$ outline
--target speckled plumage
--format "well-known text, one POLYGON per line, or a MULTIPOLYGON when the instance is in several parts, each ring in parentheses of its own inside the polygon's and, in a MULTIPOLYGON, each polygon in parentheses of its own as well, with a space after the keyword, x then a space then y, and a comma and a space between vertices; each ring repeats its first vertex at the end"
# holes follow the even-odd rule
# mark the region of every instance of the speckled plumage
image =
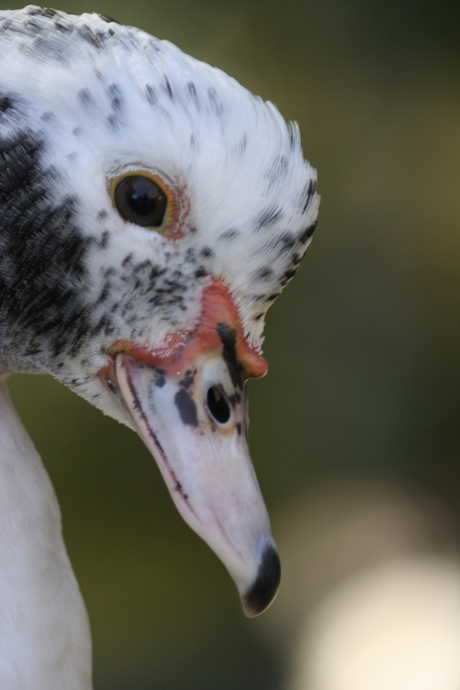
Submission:
POLYGON ((0 228, 1 256, 0 323, 9 325, 1 337, 0 360, 8 369, 11 355, 8 336, 22 335, 21 368, 47 370, 93 401, 98 394, 88 376, 100 366, 109 345, 119 337, 157 344, 170 332, 190 327, 197 318, 198 296, 211 275, 221 277, 231 290, 250 341, 260 348, 265 311, 294 273, 313 233, 318 205, 314 170, 303 160, 296 125, 286 126, 275 107, 256 98, 225 74, 187 56, 169 43, 94 15, 73 16, 29 6, 24 12, 0 12, 0 228), (180 193, 184 237, 173 243, 156 233, 124 222, 113 207, 107 189, 107 177, 128 163, 161 172, 180 193), (80 359, 80 373, 68 360, 80 359))

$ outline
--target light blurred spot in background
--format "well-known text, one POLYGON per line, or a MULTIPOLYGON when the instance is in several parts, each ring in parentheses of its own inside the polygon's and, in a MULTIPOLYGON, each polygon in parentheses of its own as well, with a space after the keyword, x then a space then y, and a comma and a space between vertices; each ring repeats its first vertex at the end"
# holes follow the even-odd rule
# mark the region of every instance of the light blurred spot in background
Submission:
POLYGON ((276 516, 280 531, 278 540, 285 565, 285 574, 279 605, 267 621, 267 633, 274 645, 282 641, 285 660, 285 687, 291 690, 458 690, 460 682, 460 562, 457 552, 457 525, 439 504, 427 495, 410 495, 390 484, 357 482, 338 485, 308 494, 284 515, 276 516))
POLYGON ((444 558, 425 556, 391 560, 357 575, 337 588, 315 608, 299 639, 292 690, 458 690, 460 683, 460 563, 444 558))

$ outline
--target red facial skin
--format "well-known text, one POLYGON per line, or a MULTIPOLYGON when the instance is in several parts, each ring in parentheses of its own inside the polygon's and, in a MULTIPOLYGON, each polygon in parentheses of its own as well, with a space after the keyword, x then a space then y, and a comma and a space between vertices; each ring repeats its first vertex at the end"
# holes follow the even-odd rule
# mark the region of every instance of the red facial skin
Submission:
POLYGON ((114 360, 118 353, 124 352, 145 365, 164 369, 172 378, 180 378, 201 355, 213 352, 217 354, 223 352, 223 343, 218 331, 219 327, 231 329, 235 336, 234 344, 236 359, 242 379, 263 377, 268 372, 268 363, 245 339, 237 308, 228 289, 221 280, 213 279, 203 292, 201 303, 201 315, 197 325, 193 331, 176 333, 169 337, 160 349, 152 350, 145 346, 141 346, 129 341, 117 341, 110 350, 111 358, 109 364, 100 370, 99 375, 102 380, 115 380, 114 360))

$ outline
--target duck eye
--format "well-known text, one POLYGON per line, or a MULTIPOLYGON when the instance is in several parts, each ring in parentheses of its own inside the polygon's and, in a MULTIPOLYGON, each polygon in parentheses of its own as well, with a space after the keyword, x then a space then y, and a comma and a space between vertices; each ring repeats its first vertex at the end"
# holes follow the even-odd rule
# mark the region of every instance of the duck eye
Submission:
POLYGON ((207 394, 207 404, 210 415, 220 424, 226 424, 229 420, 231 416, 231 409, 224 393, 220 387, 216 386, 209 387, 207 394))
POLYGON ((113 194, 113 200, 118 211, 124 219, 141 226, 159 228, 163 225, 168 207, 168 198, 166 194, 155 181, 145 175, 134 174, 122 178, 116 185, 113 194))

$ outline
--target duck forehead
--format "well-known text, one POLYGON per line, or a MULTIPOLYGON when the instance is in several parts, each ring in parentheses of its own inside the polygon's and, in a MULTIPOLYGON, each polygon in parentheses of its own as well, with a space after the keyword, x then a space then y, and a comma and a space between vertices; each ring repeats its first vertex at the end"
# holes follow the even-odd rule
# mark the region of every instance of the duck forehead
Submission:
POLYGON ((0 12, 0 39, 3 49, 0 55, 0 64, 7 63, 8 67, 2 74, 2 82, 26 87, 40 108, 51 107, 46 115, 53 116, 53 105, 61 125, 67 119, 90 129, 99 151, 107 145, 112 149, 115 140, 121 150, 145 151, 145 143, 155 144, 161 157, 162 150, 168 151, 172 143, 179 138, 177 149, 183 152, 184 143, 213 142, 208 147, 211 151, 216 145, 214 129, 219 133, 225 146, 238 143, 246 128, 257 118, 254 98, 250 93, 222 72, 186 55, 173 45, 155 38, 137 29, 106 22, 97 15, 75 16, 31 7, 24 10, 0 12), (162 123, 161 132, 154 126, 158 119, 162 123), (196 142, 187 141, 193 133, 196 142), (123 130, 124 136, 120 139, 119 128, 123 130), (128 129, 134 134, 131 140, 128 129))

